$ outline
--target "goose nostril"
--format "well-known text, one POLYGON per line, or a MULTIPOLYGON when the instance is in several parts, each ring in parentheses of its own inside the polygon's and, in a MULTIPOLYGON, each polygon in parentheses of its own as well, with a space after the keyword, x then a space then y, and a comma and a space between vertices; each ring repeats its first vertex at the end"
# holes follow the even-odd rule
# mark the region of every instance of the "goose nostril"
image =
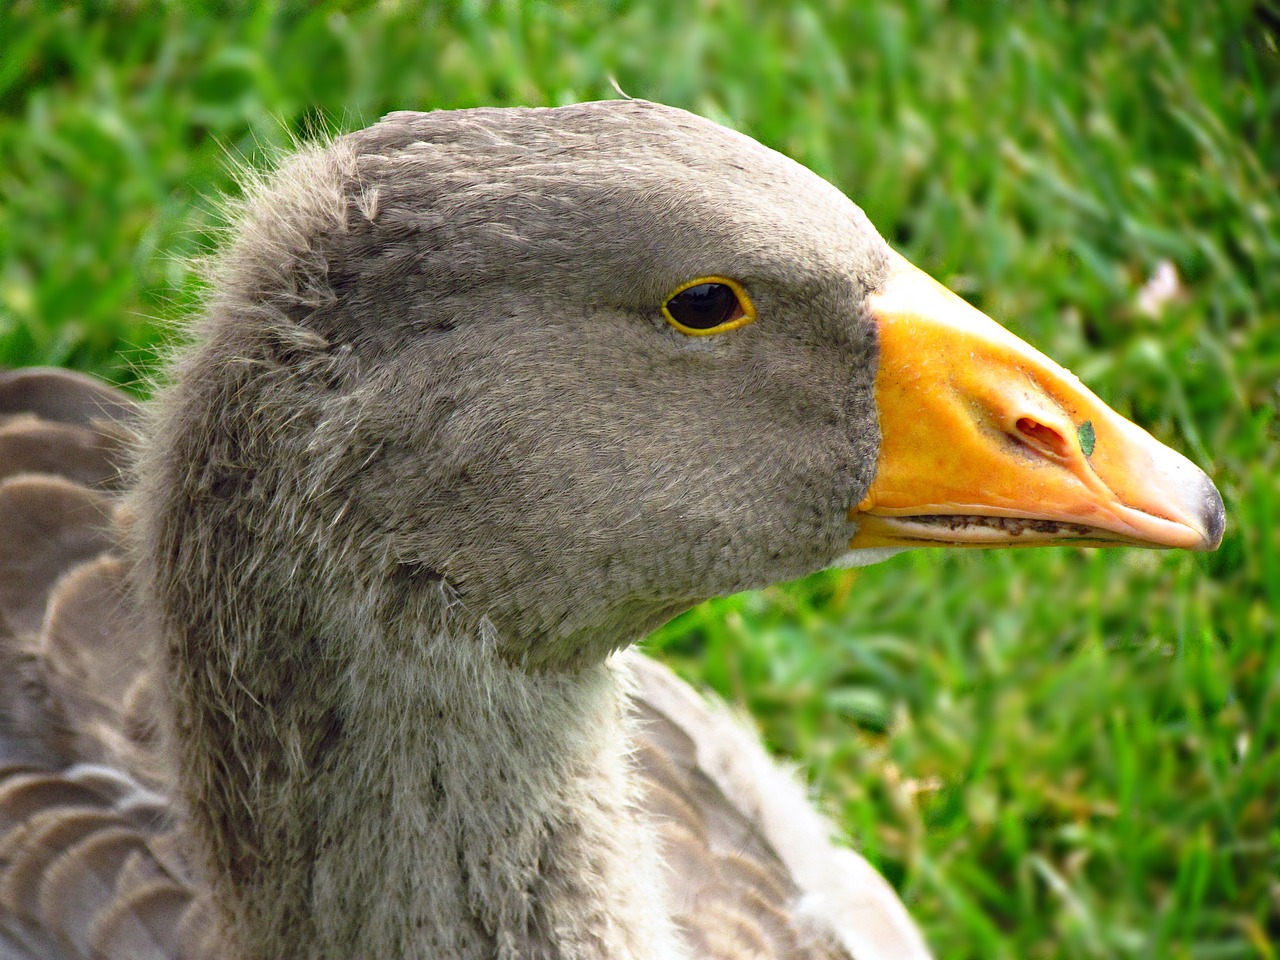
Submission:
POLYGON ((1072 447, 1069 440, 1056 429, 1029 417, 1020 417, 1015 424, 1019 440, 1047 456, 1060 460, 1070 459, 1072 452, 1072 447))

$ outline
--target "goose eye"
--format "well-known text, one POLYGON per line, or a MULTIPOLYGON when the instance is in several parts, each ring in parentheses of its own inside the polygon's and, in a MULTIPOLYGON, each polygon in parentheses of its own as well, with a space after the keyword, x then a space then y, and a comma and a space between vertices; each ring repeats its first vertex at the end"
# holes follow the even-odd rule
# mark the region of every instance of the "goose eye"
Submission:
POLYGON ((726 331, 745 325, 755 319, 755 309, 742 287, 734 281, 718 277, 707 277, 697 279, 678 288, 666 301, 662 309, 665 318, 675 328, 687 334, 704 335, 726 331))

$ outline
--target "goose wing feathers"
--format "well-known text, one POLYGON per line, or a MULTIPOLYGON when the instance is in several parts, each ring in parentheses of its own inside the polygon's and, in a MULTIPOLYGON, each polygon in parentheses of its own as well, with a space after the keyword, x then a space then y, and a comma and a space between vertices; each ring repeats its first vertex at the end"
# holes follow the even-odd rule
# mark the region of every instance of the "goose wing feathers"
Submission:
POLYGON ((155 701, 146 636, 130 597, 120 536, 124 521, 115 493, 122 487, 121 465, 136 408, 126 396, 87 377, 56 370, 0 372, 0 696, 0 957, 37 960, 84 958, 164 958, 199 955, 208 914, 194 894, 193 872, 182 851, 182 833, 166 796, 168 780, 156 739, 155 701))
MULTIPOLYGON (((91 379, 57 370, 0 371, 0 773, 0 957, 24 960, 211 958, 219 955, 199 878, 183 848, 183 824, 169 801, 171 776, 161 747, 151 641, 129 591, 121 533, 127 522, 116 496, 136 407, 126 396, 91 379)), ((670 907, 697 958, 829 958, 928 955, 889 885, 861 857, 830 845, 831 828, 810 807, 799 784, 767 757, 754 735, 724 707, 710 704, 658 663, 628 652, 637 722, 635 761, 642 793, 669 868, 670 907)))

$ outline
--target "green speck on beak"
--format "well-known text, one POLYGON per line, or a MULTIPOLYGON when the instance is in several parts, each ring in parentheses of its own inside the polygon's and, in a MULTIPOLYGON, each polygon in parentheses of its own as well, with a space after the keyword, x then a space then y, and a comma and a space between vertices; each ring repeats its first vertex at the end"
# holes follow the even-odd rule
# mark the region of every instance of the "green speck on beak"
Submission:
POLYGON ((1096 441, 1096 436, 1094 428, 1091 421, 1086 420, 1078 427, 1078 438, 1082 452, 1087 457, 1091 456, 1094 450, 1096 441))

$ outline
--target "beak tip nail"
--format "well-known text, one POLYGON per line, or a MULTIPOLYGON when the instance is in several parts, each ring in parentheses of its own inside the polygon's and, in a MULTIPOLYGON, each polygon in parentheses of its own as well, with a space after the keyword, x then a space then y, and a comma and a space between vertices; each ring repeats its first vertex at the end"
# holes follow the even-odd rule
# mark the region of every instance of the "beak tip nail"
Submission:
POLYGON ((1205 539, 1203 549, 1207 551, 1216 550, 1221 542, 1225 527, 1225 512, 1224 503, 1217 489, 1206 475, 1204 493, 1202 503, 1201 521, 1205 539))

